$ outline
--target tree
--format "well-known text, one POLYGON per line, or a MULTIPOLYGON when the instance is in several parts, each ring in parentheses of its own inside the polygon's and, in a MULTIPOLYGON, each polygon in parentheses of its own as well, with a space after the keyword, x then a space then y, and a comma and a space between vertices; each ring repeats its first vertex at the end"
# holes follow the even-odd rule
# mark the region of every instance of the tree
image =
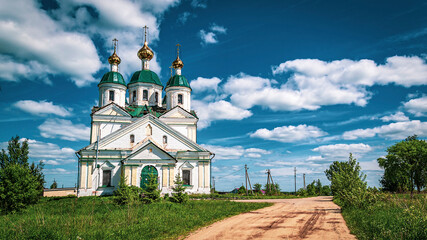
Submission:
POLYGON ((32 204, 38 201, 43 194, 44 176, 42 172, 43 166, 42 162, 36 165, 33 163, 29 166, 28 161, 29 148, 27 140, 21 141, 17 135, 16 137, 12 137, 8 144, 7 153, 3 148, 0 154, 0 207, 5 212, 12 212, 17 211, 29 204, 32 204))
POLYGON ((367 190, 366 175, 360 172, 361 170, 359 164, 350 152, 349 159, 347 162, 342 162, 334 161, 325 172, 326 176, 331 182, 331 189, 335 200, 344 207, 350 206, 354 205, 360 207, 364 202, 364 198, 367 190))
POLYGON ((51 186, 50 185, 50 189, 56 189, 57 187, 57 181, 56 183, 55 178, 51 186))
POLYGON ((158 189, 158 185, 157 178, 154 174, 150 173, 148 177, 148 183, 144 186, 146 187, 142 190, 143 194, 143 199, 141 200, 145 203, 152 203, 160 200, 160 192, 158 189))
POLYGON ((114 191, 114 199, 113 197, 114 202, 120 205, 126 205, 124 204, 131 205, 137 203, 141 198, 142 190, 140 187, 134 186, 130 186, 126 185, 127 179, 124 174, 121 174, 119 185, 118 189, 114 191))
POLYGON ((185 187, 182 185, 184 184, 181 178, 179 172, 175 180, 175 185, 172 189, 173 191, 172 196, 168 199, 172 202, 179 203, 183 203, 187 201, 188 200, 188 196, 185 192, 185 187))
POLYGON ((416 134, 415 135, 407 137, 406 139, 391 146, 387 150, 387 154, 385 158, 380 158, 377 160, 381 168, 384 168, 384 174, 381 180, 381 183, 385 190, 394 191, 403 191, 409 189, 411 192, 411 197, 413 197, 413 191, 416 187, 418 192, 420 192, 422 188, 427 186, 427 142, 424 140, 419 140, 416 134))
POLYGON ((254 186, 254 191, 257 193, 261 192, 262 185, 259 183, 255 183, 254 186))
POLYGON ((238 192, 236 193, 241 194, 245 194, 246 192, 246 188, 242 185, 238 190, 238 192))

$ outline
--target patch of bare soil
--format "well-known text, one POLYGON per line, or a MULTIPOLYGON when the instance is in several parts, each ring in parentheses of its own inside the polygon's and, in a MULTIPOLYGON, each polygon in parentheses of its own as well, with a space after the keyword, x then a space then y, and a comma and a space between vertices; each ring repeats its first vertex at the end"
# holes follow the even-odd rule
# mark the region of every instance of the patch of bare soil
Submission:
POLYGON ((211 239, 319 239, 323 240, 346 239, 356 239, 355 235, 351 235, 342 216, 340 207, 332 202, 332 197, 323 197, 318 197, 299 199, 270 199, 248 200, 242 200, 242 202, 274 202, 273 206, 238 215, 215 223, 199 230, 189 235, 186 239, 192 240, 211 239))

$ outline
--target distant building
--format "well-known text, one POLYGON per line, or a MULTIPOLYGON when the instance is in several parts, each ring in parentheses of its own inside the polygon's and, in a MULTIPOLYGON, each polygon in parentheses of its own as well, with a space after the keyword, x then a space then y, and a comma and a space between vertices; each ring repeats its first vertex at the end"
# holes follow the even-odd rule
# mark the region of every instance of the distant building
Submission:
POLYGON ((154 54, 145 40, 143 47, 138 51, 137 56, 141 59, 142 69, 135 72, 127 85, 117 68, 121 61, 116 52, 116 41, 115 39, 114 51, 108 60, 111 66, 111 71, 104 74, 98 85, 99 89, 99 106, 93 107, 91 115, 91 127, 90 144, 77 152, 78 158, 78 196, 84 196, 112 194, 118 187, 121 175, 125 176, 127 184, 144 188, 150 174, 154 175, 157 179, 162 193, 171 193, 175 178, 179 173, 183 180, 187 192, 196 193, 210 193, 211 158, 215 155, 197 144, 197 126, 198 118, 196 114, 191 108, 191 94, 192 90, 187 80, 181 73, 184 64, 179 57, 179 47, 176 60, 171 63, 176 72, 168 81, 164 88, 157 74, 149 69, 149 61, 153 58, 154 54), (126 96, 127 92, 129 95, 128 102, 126 96))

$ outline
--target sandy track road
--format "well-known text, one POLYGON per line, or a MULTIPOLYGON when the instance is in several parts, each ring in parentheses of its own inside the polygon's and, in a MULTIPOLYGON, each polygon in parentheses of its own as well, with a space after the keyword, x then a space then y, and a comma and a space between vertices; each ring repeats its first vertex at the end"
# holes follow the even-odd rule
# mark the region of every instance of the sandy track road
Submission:
POLYGON ((354 235, 351 235, 341 214, 340 207, 332 202, 332 197, 323 197, 318 197, 299 199, 271 199, 249 200, 242 200, 242 202, 273 202, 273 206, 245 213, 222 220, 211 225, 200 229, 189 235, 186 239, 192 240, 211 239, 319 239, 323 240, 346 239, 356 239, 354 235))

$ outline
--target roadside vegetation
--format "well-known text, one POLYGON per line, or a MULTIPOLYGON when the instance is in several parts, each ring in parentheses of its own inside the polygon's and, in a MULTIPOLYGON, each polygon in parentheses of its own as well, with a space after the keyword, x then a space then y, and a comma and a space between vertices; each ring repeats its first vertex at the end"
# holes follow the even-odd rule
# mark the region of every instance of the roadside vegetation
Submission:
POLYGON ((368 188, 365 181, 366 175, 362 173, 359 164, 351 153, 348 162, 333 162, 325 172, 326 176, 331 182, 331 188, 335 203, 341 206, 343 215, 352 233, 356 235, 358 239, 427 239, 427 194, 421 191, 427 185, 427 143, 423 140, 418 140, 416 135, 395 144, 387 149, 388 155, 384 158, 378 159, 379 165, 386 170, 381 180, 383 188, 379 190, 375 188, 368 188), (413 194, 416 187, 418 194, 413 194), (410 193, 401 193, 404 191, 410 191, 410 193), (393 193, 389 191, 395 191, 400 193, 393 193))
POLYGON ((196 229, 227 217, 269 206, 269 203, 246 203, 227 201, 190 201, 181 204, 177 204, 163 200, 150 204, 139 202, 133 204, 117 205, 113 197, 84 197, 78 198, 72 197, 66 198, 42 198, 38 204, 29 206, 18 213, 0 216, 0 236, 4 239, 173 239, 187 234, 196 229))

